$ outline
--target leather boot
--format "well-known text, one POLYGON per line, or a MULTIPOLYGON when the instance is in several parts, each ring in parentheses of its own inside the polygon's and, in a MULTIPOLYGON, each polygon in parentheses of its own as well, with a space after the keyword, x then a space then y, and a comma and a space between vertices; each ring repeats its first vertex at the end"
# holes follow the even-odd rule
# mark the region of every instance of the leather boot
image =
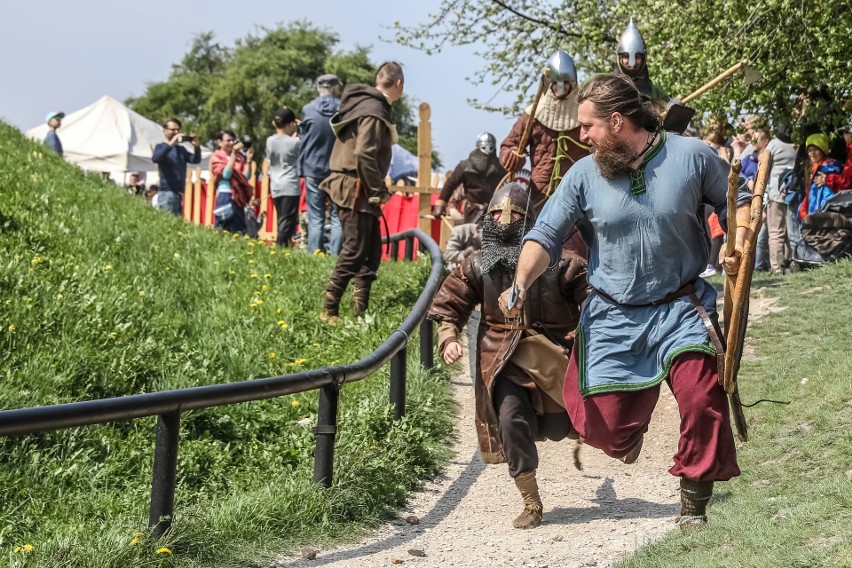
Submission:
POLYGON ((536 470, 532 469, 521 473, 514 480, 516 485, 520 492, 524 502, 524 509, 520 515, 513 521, 513 527, 520 529, 531 529, 541 525, 543 508, 538 489, 536 478, 536 470))
POLYGON ((620 460, 625 464, 634 464, 640 455, 644 440, 644 433, 639 439, 631 450, 624 456, 620 460))
POLYGON ((340 298, 334 295, 332 292, 326 291, 324 296, 323 309, 320 315, 320 319, 325 322, 332 325, 338 323, 339 319, 339 308, 340 298))
POLYGON ((681 478, 680 484, 681 496, 681 511, 675 521, 681 528, 685 528, 693 526, 703 525, 707 523, 706 506, 712 495, 714 482, 703 482, 695 481, 685 478, 681 478))
POLYGON ((371 288, 355 286, 353 291, 354 315, 358 317, 368 310, 369 301, 371 288))

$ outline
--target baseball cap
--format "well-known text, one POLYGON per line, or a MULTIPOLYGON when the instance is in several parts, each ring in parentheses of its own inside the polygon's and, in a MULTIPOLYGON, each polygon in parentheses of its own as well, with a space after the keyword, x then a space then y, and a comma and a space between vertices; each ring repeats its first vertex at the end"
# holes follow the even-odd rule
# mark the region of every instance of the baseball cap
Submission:
POLYGON ((48 113, 45 118, 45 123, 49 122, 51 119, 56 118, 62 119, 65 117, 65 113, 60 111, 54 111, 48 113))
POLYGON ((296 117, 295 113, 290 109, 286 107, 280 107, 276 112, 274 116, 274 122, 279 125, 285 125, 295 121, 296 117))
POLYGON ((333 74, 324 74, 319 76, 317 80, 317 87, 329 88, 335 86, 340 85, 340 82, 337 76, 333 74))

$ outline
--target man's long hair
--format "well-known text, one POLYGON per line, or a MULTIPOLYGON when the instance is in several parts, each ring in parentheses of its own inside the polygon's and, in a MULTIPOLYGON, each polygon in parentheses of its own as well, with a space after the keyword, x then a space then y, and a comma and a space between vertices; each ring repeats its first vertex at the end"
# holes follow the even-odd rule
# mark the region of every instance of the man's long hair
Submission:
POLYGON ((594 77, 583 85, 578 94, 578 104, 588 100, 595 105, 595 115, 599 118, 606 119, 616 112, 629 119, 635 126, 650 131, 655 131, 660 128, 661 118, 655 109, 653 102, 641 94, 630 79, 620 74, 602 74, 594 77))

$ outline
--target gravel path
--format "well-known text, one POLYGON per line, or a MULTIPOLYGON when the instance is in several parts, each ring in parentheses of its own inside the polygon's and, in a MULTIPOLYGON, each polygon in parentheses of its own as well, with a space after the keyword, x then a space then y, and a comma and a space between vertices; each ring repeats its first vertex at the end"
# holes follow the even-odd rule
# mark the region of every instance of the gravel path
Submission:
POLYGON ((425 484, 422 490, 414 494, 398 518, 380 527, 374 535, 354 545, 330 550, 319 550, 315 559, 281 558, 276 567, 311 566, 358 568, 390 566, 397 564, 421 568, 502 566, 550 568, 607 567, 675 527, 673 520, 679 509, 678 480, 667 473, 676 449, 679 419, 676 404, 668 390, 664 387, 639 459, 633 465, 625 465, 588 446, 581 447, 582 472, 573 466, 573 441, 539 443, 541 465, 537 473, 544 507, 544 524, 535 530, 515 530, 510 523, 522 510, 521 500, 505 464, 486 466, 479 457, 474 426, 474 396, 469 370, 465 364, 453 381, 456 398, 461 404, 454 458, 443 476, 425 484), (405 520, 410 514, 419 518, 419 524, 409 525, 405 520), (412 556, 411 549, 424 555, 412 556))

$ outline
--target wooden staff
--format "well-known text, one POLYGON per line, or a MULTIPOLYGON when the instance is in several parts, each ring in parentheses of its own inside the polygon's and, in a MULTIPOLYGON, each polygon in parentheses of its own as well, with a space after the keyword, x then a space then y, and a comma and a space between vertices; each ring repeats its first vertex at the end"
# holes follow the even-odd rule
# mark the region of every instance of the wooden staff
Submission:
MULTIPOLYGON (((747 230, 742 253, 740 267, 735 278, 726 277, 724 314, 725 312, 726 346, 723 382, 724 390, 728 393, 732 417, 739 440, 748 441, 748 431, 742 404, 739 397, 737 379, 747 324, 749 295, 756 255, 757 240, 762 222, 764 197, 769 170, 771 166, 771 155, 765 150, 759 155, 759 164, 750 207, 750 221, 747 230)), ((735 238, 736 225, 731 229, 731 210, 728 219, 729 238, 735 238)), ((729 186, 729 201, 731 199, 729 186)))
MULTIPOLYGON (((739 183, 739 174, 741 170, 741 161, 738 159, 734 159, 731 164, 731 168, 728 178, 727 201, 727 238, 725 256, 732 257, 735 251, 737 227, 736 214, 736 208, 737 194, 739 183)), ((725 281, 724 292, 723 317, 725 336, 728 337, 728 325, 730 321, 730 310, 732 306, 732 300, 731 296, 735 286, 735 277, 726 274, 725 281)), ((715 261, 718 259, 709 259, 715 261)), ((719 380, 723 380, 722 376, 719 380)))
POLYGON ((714 87, 722 81, 737 72, 747 64, 747 60, 742 60, 728 69, 692 93, 686 96, 681 98, 681 102, 685 104, 698 97, 714 87))
MULTIPOLYGON (((535 116, 539 102, 545 90, 546 77, 543 71, 533 104, 530 110, 530 115, 520 138, 517 150, 520 156, 526 147, 535 121, 535 116)), ((497 189, 512 178, 516 172, 507 172, 506 174, 497 185, 497 189)))

